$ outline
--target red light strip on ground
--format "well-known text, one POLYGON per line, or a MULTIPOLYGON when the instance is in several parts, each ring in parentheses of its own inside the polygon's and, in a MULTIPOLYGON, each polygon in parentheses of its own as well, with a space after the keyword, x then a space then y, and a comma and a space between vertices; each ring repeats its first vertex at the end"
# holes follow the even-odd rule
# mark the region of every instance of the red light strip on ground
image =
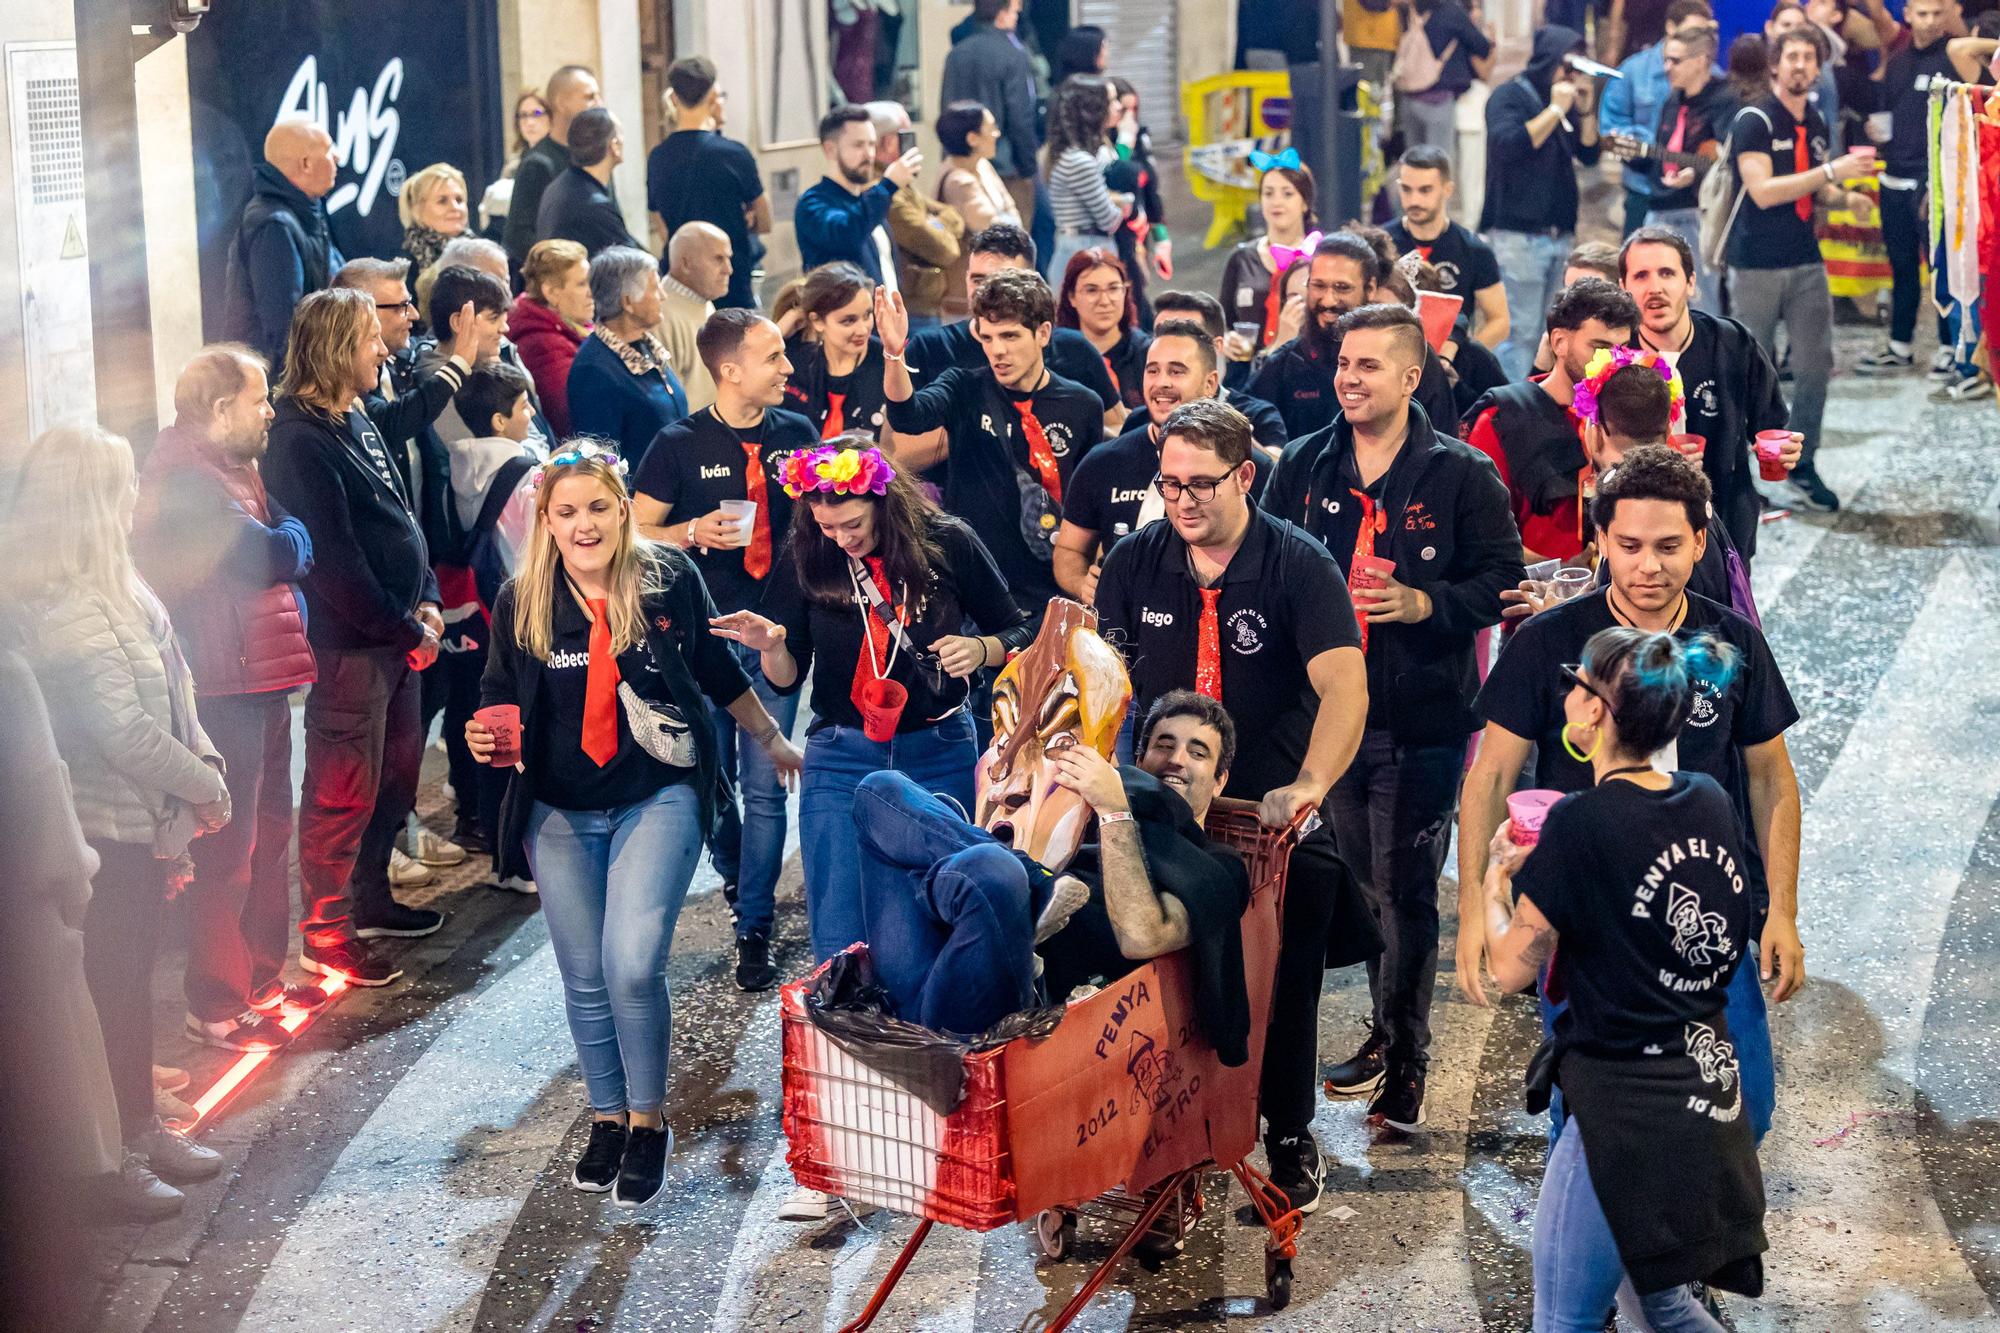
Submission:
MULTIPOLYGON (((174 1121, 173 1126, 185 1133, 191 1133, 206 1123, 214 1111, 227 1101, 250 1077, 255 1071, 270 1060, 276 1052, 268 1050, 246 1051, 192 1104, 195 1115, 191 1121, 174 1121)), ((348 979, 341 973, 327 973, 316 978, 314 983, 328 994, 328 1003, 315 1011, 290 1010, 278 1025, 295 1036, 332 1007, 334 1002, 349 989, 348 979)))

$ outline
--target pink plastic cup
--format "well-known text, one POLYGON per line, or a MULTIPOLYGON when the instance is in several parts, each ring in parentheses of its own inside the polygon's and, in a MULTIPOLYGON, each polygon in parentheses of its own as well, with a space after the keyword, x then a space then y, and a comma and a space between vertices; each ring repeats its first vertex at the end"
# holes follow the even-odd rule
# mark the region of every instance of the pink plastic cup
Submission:
POLYGON ((1355 556, 1352 582, 1356 588, 1385 588, 1396 567, 1396 561, 1374 556, 1355 556))
POLYGON ((1518 846, 1531 847, 1537 844, 1543 823, 1550 808, 1562 797, 1563 793, 1545 789, 1529 789, 1511 793, 1506 799, 1511 822, 1510 839, 1518 846))
POLYGON ((1692 434, 1671 435, 1669 443, 1692 461, 1699 463, 1705 454, 1706 440, 1704 436, 1692 434))
POLYGON ((1781 458, 1783 451, 1791 442, 1790 432, 1781 430, 1760 431, 1755 438, 1755 451, 1758 459, 1761 479, 1768 481, 1784 481, 1788 475, 1781 458))
POLYGON ((494 750, 487 763, 496 767, 512 767, 522 759, 520 708, 515 705, 494 705, 476 711, 473 717, 493 733, 494 750))

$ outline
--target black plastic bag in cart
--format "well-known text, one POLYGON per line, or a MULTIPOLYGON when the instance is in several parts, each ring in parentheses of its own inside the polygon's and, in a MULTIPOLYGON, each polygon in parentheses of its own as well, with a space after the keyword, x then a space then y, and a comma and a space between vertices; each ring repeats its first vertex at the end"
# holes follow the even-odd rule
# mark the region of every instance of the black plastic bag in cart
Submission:
POLYGON ((990 1049, 1022 1035, 1041 1039, 1051 1033, 1063 1018, 1064 1006, 1056 1005, 1013 1013, 970 1041, 899 1019, 890 1014, 890 996, 878 980, 867 950, 857 947, 834 956, 806 991, 804 998, 807 1019, 847 1054, 910 1093, 939 1115, 949 1115, 963 1099, 965 1088, 964 1056, 971 1052, 990 1049))

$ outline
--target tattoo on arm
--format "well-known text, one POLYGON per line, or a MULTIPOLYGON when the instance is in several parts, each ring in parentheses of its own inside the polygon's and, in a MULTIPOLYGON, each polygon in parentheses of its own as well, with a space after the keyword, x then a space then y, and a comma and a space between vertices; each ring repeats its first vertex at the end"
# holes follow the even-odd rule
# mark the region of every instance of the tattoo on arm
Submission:
POLYGON ((1509 934, 1519 930, 1525 937, 1519 956, 1522 962, 1538 972, 1547 964, 1555 949, 1557 939, 1556 932, 1544 922, 1528 920, 1524 915, 1521 903, 1517 901, 1509 926, 1509 934))

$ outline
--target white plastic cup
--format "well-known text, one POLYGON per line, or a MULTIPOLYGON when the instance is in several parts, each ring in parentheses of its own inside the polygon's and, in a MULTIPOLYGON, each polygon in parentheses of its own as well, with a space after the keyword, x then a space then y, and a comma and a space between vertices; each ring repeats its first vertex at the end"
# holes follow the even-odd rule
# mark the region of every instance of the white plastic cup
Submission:
POLYGON ((749 500, 723 500, 718 507, 722 512, 736 520, 736 539, 732 545, 738 547, 748 547, 754 538, 757 502, 749 500))

